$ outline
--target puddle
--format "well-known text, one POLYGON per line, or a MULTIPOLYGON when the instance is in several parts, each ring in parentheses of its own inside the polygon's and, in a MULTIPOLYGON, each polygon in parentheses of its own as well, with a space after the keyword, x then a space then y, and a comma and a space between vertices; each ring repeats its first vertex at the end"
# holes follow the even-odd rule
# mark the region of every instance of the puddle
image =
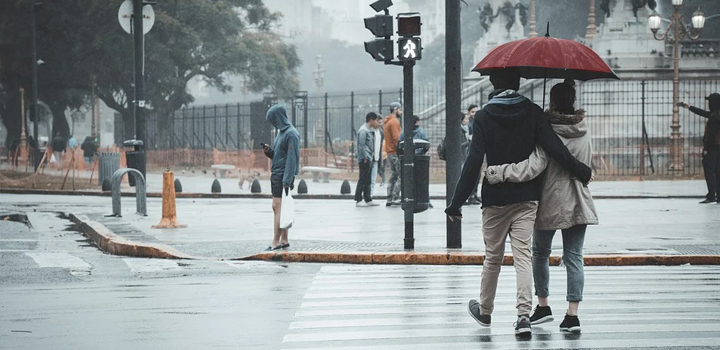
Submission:
POLYGON ((0 220, 5 221, 11 221, 23 224, 30 228, 32 228, 32 226, 26 214, 21 214, 15 213, 17 214, 0 214, 0 220))

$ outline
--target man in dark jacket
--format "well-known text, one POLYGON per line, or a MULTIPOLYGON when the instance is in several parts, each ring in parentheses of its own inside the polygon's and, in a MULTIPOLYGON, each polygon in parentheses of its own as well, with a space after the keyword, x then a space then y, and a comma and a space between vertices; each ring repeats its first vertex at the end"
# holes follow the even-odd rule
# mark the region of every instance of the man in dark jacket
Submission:
POLYGON ((63 165, 63 155, 67 146, 66 140, 60 135, 59 131, 52 140, 52 144, 51 145, 53 150, 53 154, 55 157, 57 164, 57 168, 61 169, 63 165))
POLYGON ((291 189, 294 188, 294 180, 296 175, 299 174, 299 133, 288 120, 285 108, 279 105, 274 105, 268 111, 266 115, 266 120, 270 122, 278 131, 275 140, 273 148, 263 143, 263 150, 266 156, 272 159, 271 174, 272 207, 274 214, 274 235, 271 245, 265 250, 275 250, 289 248, 288 235, 288 229, 280 229, 280 218, 282 199, 283 193, 288 194, 291 189))
POLYGON ((714 93, 706 97, 710 110, 706 111, 683 102, 681 102, 682 106, 689 109, 691 112, 708 119, 703 138, 703 150, 702 161, 708 192, 705 200, 699 202, 702 204, 720 202, 720 94, 714 93))
POLYGON ((371 186, 372 165, 377 162, 375 149, 376 143, 376 135, 375 131, 379 124, 380 116, 373 112, 369 112, 366 116, 366 123, 362 125, 358 131, 357 154, 357 159, 359 170, 359 176, 356 188, 355 196, 356 206, 361 207, 378 206, 378 203, 372 201, 371 186))
MULTIPOLYGON (((504 70, 491 74, 490 79, 495 88, 488 103, 474 115, 473 136, 467 157, 451 203, 445 211, 453 220, 462 218, 460 208, 467 199, 478 180, 485 156, 489 165, 519 162, 528 158, 535 148, 536 144, 540 146, 574 176, 584 183, 590 183, 592 176, 591 169, 574 158, 554 132, 547 117, 540 107, 518 93, 520 77, 514 71, 504 70)), ((510 236, 516 276, 518 318, 515 329, 517 335, 531 334, 529 315, 532 307, 532 277, 530 244, 540 192, 539 179, 523 183, 505 183, 490 185, 485 178, 481 189, 483 234, 486 249, 481 281, 480 301, 471 300, 468 305, 469 314, 483 326, 490 326, 499 274, 505 251, 505 240, 510 236)))
POLYGON ((81 145, 81 149, 83 150, 83 156, 86 164, 88 165, 93 164, 95 155, 97 151, 97 147, 92 137, 87 136, 81 145))

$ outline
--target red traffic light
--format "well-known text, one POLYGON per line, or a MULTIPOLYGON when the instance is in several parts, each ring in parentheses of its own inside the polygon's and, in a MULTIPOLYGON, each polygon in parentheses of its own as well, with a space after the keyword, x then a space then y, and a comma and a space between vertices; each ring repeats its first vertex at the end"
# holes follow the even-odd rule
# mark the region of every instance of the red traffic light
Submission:
POLYGON ((406 37, 411 36, 419 36, 421 33, 421 18, 419 13, 401 13, 397 15, 398 35, 406 37))

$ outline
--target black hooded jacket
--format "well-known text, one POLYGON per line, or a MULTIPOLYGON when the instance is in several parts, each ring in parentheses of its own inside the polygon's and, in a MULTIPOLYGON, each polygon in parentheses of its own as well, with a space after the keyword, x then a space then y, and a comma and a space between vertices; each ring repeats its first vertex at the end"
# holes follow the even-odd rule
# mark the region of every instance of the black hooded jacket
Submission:
POLYGON ((720 146, 720 94, 714 93, 705 98, 709 101, 709 107, 710 111, 706 111, 702 109, 693 106, 689 106, 689 110, 694 113, 708 119, 703 138, 703 146, 705 149, 720 146))
MULTIPOLYGON (((521 162, 529 157, 537 145, 541 146, 549 156, 555 159, 574 176, 584 183, 589 182, 592 173, 590 168, 573 157, 553 130, 547 117, 541 108, 526 98, 512 91, 495 90, 491 95, 489 103, 476 113, 473 123, 473 138, 450 207, 445 211, 449 215, 459 215, 459 209, 469 196, 478 179, 485 155, 489 166, 521 162)), ((540 178, 518 184, 509 182, 490 185, 485 177, 482 188, 482 201, 483 207, 508 205, 528 201, 536 201, 540 199, 540 178)))

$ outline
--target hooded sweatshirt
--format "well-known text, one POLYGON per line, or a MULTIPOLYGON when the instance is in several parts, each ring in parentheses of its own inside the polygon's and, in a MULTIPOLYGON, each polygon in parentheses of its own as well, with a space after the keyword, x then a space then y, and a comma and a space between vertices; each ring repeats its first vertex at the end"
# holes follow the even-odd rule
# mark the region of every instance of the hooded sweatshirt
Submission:
MULTIPOLYGON (((541 108, 513 90, 496 90, 490 95, 491 99, 483 108, 476 113, 473 123, 473 138, 451 204, 445 212, 450 215, 460 215, 460 208, 467 199, 477 183, 484 157, 487 157, 488 165, 497 165, 520 162, 528 158, 537 145, 543 148, 551 158, 556 159, 561 166, 583 183, 589 182, 591 175, 591 169, 573 157, 553 130, 547 117, 541 108)), ((484 179, 482 189, 482 207, 503 206, 528 201, 537 201, 540 197, 540 184, 539 179, 521 183, 509 183, 489 184, 488 180, 484 179)))
POLYGON ((385 117, 384 136, 385 143, 384 148, 385 152, 389 155, 397 155, 397 147, 402 129, 398 118, 393 114, 391 114, 385 117))
POLYGON ((266 115, 266 120, 270 122, 274 127, 278 129, 273 148, 271 174, 274 176, 282 176, 282 182, 284 187, 292 187, 295 177, 299 172, 299 133, 289 122, 285 108, 280 105, 274 105, 268 111, 266 115))
POLYGON ((691 106, 689 109, 694 113, 708 119, 703 139, 703 145, 705 149, 720 146, 720 94, 714 93, 705 98, 709 101, 709 107, 710 111, 706 111, 696 107, 691 106))

